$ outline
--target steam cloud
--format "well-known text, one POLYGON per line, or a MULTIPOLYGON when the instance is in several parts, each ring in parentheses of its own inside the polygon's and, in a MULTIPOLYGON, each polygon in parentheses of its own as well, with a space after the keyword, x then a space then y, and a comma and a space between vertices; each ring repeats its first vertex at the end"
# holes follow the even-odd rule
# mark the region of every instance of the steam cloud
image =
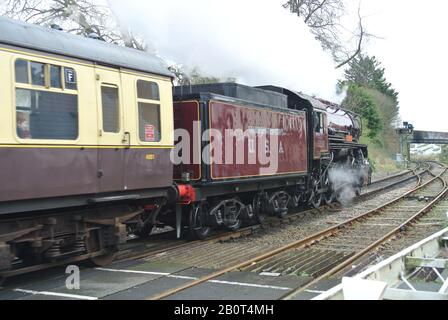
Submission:
POLYGON ((236 77, 238 82, 249 85, 264 85, 269 84, 281 86, 335 101, 340 101, 342 97, 336 95, 337 80, 342 75, 337 71, 330 55, 322 50, 319 42, 314 38, 309 29, 298 17, 282 7, 284 0, 228 0, 224 1, 212 0, 171 0, 167 1, 153 0, 108 0, 110 6, 123 28, 129 27, 144 38, 149 45, 149 49, 165 59, 192 68, 198 67, 202 74, 223 78, 236 77))
POLYGON ((337 166, 329 169, 329 179, 333 186, 333 189, 337 192, 338 196, 337 198, 340 203, 345 207, 351 204, 356 197, 356 189, 355 187, 358 183, 361 177, 361 172, 345 166, 337 166))

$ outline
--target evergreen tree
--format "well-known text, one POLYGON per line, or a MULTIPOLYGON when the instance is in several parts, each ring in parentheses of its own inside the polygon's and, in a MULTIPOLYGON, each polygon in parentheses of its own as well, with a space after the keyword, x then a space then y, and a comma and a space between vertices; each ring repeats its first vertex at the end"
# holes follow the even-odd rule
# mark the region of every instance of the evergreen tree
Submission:
POLYGON ((348 110, 350 110, 360 115, 367 122, 368 136, 371 139, 376 139, 383 127, 378 109, 372 97, 368 93, 366 89, 353 83, 351 83, 348 88, 347 95, 346 99, 342 102, 342 107, 348 110))
POLYGON ((349 63, 350 68, 345 71, 345 77, 346 81, 365 87, 377 90, 393 99, 398 106, 398 92, 393 88, 391 83, 387 82, 385 75, 385 70, 375 56, 372 57, 361 55, 349 63))
POLYGON ((349 67, 345 72, 345 80, 340 83, 340 88, 347 88, 347 96, 342 105, 346 108, 360 114, 367 123, 368 137, 373 141, 386 148, 389 154, 395 153, 397 148, 397 141, 395 131, 395 125, 399 118, 398 92, 392 86, 385 78, 385 70, 376 58, 364 55, 360 55, 349 63, 349 67))

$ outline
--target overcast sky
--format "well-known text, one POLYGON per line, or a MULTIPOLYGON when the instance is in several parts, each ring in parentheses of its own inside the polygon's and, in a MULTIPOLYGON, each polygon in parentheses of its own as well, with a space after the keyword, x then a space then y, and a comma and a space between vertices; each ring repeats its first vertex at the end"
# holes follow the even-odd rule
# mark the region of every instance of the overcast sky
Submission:
MULTIPOLYGON (((448 100, 446 96, 448 92, 448 82, 446 78, 448 74, 448 0, 427 0, 423 1, 411 0, 362 0, 362 9, 368 30, 376 35, 385 38, 381 40, 371 40, 367 48, 369 53, 378 57, 386 69, 386 77, 400 93, 401 116, 404 121, 410 121, 420 130, 448 131, 448 100)), ((351 0, 355 7, 359 1, 351 0)))
MULTIPOLYGON (((318 43, 313 43, 300 25, 293 25, 292 16, 285 15, 277 9, 286 0, 256 0, 232 1, 204 0, 190 0, 186 2, 179 0, 162 1, 158 0, 109 0, 120 20, 135 30, 143 31, 148 42, 152 42, 164 58, 176 57, 181 63, 196 65, 200 64, 203 71, 214 66, 223 69, 233 68, 233 76, 246 80, 247 84, 254 84, 249 79, 257 79, 262 85, 268 80, 281 84, 280 79, 285 79, 286 85, 295 79, 294 89, 328 97, 328 92, 334 90, 334 83, 338 77, 328 62, 317 49, 318 43), (291 61, 290 56, 296 57, 294 65, 287 63, 291 61), (194 48, 203 55, 191 53, 194 48), (270 38, 270 34, 282 35, 270 38), (285 39, 297 39, 291 43, 285 39)), ((386 69, 386 76, 400 94, 401 119, 413 123, 418 130, 448 131, 448 100, 445 96, 448 92, 446 77, 448 76, 448 36, 448 0, 362 0, 361 5, 365 25, 369 32, 383 39, 371 39, 365 48, 369 54, 377 56, 386 69)), ((360 0, 346 0, 349 10, 355 14, 360 0)), ((343 23, 356 22, 357 17, 349 15, 343 23)), ((211 70, 216 76, 223 70, 211 70)))

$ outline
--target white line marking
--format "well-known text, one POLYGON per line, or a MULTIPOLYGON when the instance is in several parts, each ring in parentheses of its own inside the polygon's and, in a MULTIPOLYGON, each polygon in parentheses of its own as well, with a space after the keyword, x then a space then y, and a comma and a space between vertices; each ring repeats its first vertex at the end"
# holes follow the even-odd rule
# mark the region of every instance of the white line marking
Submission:
POLYGON ((57 297, 70 298, 82 300, 98 300, 98 298, 96 297, 69 294, 60 293, 43 291, 38 291, 19 289, 14 289, 13 291, 29 294, 34 295, 38 295, 53 296, 57 297))
POLYGON ((260 288, 277 290, 288 291, 292 290, 292 288, 266 285, 255 284, 247 283, 234 282, 217 280, 211 280, 207 282, 222 284, 225 284, 241 286, 252 287, 260 288))
POLYGON ((154 275, 163 276, 173 278, 189 280, 195 280, 198 279, 194 277, 182 276, 173 275, 169 273, 153 272, 146 271, 128 270, 113 269, 101 268, 94 268, 97 270, 109 272, 129 273, 134 274, 154 275))
MULTIPOLYGON (((96 270, 104 271, 109 272, 126 273, 137 274, 158 275, 163 276, 170 278, 189 280, 197 280, 197 277, 181 276, 168 273, 154 272, 145 271, 127 270, 114 269, 100 268, 96 268, 96 270)), ((255 284, 249 283, 244 283, 227 281, 217 280, 210 280, 206 282, 220 284, 235 285, 237 286, 252 287, 268 289, 287 291, 292 290, 292 288, 275 286, 255 284)))
POLYGON ((168 276, 171 274, 169 273, 153 272, 145 271, 127 270, 112 269, 104 268, 94 268, 97 270, 111 272, 127 273, 138 274, 153 275, 168 276))
POLYGON ((275 273, 267 272, 263 272, 259 274, 262 276, 277 277, 281 276, 281 273, 275 273))
POLYGON ((326 291, 322 291, 310 290, 305 290, 305 291, 310 293, 321 294, 325 292, 326 291))

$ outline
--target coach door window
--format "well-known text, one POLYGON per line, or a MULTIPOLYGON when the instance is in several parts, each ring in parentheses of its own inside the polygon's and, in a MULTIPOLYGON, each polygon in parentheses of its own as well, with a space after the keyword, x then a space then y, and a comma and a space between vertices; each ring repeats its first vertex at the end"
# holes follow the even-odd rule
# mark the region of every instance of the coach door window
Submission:
POLYGON ((27 61, 19 58, 15 63, 16 79, 15 97, 16 99, 16 122, 17 136, 22 139, 63 140, 76 140, 78 136, 78 96, 76 91, 64 88, 62 74, 66 68, 44 63, 27 61))
POLYGON ((160 107, 160 96, 158 84, 149 81, 137 80, 137 88, 139 127, 139 135, 140 141, 149 143, 154 142, 161 142, 161 130, 160 107))
POLYGON ((104 85, 101 87, 102 103, 103 127, 104 132, 113 133, 120 133, 120 123, 119 119, 120 115, 119 108, 119 102, 118 87, 114 86, 104 85))

